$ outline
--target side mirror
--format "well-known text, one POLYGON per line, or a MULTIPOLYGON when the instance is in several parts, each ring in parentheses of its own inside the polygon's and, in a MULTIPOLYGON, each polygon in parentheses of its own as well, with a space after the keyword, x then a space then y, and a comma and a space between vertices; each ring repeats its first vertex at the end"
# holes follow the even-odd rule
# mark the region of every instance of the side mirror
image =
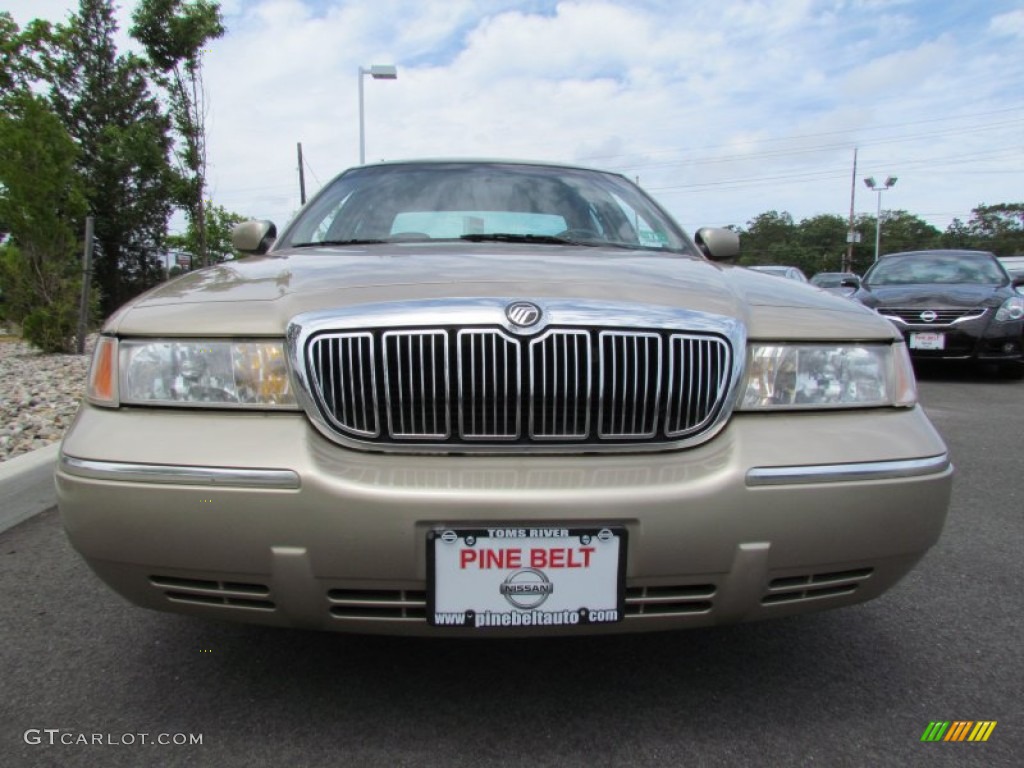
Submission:
POLYGON ((859 278, 855 277, 849 277, 847 278, 843 278, 840 283, 840 287, 845 288, 850 288, 856 291, 861 287, 861 282, 859 278))
POLYGON ((705 256, 714 261, 723 261, 736 258, 740 251, 740 242, 738 234, 728 229, 706 227, 699 229, 696 233, 694 240, 705 256))
POLYGON ((1012 278, 1012 287, 1017 288, 1024 287, 1024 275, 1020 275, 1012 278))
POLYGON ((244 254, 255 255, 264 255, 270 248, 276 239, 276 227, 273 222, 266 220, 250 220, 234 226, 231 239, 233 247, 244 254))

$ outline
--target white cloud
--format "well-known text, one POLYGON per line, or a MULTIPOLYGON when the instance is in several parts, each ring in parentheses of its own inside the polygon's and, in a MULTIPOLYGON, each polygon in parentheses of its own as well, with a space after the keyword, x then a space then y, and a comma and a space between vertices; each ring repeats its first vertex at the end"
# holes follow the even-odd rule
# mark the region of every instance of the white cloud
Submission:
MULTIPOLYGON (((206 67, 211 195, 218 205, 283 222, 299 206, 295 145, 301 141, 314 176, 306 175, 311 189, 358 160, 358 66, 379 63, 398 64, 398 81, 365 81, 367 159, 427 156, 490 156, 564 160, 620 170, 649 188, 690 229, 703 224, 743 224, 765 210, 788 210, 798 219, 822 213, 847 214, 853 146, 860 146, 861 175, 891 173, 901 180, 883 203, 922 215, 942 227, 980 203, 1019 199, 1020 145, 1024 98, 1018 86, 1024 65, 1017 51, 1024 18, 1015 0, 936 5, 912 0, 704 0, 687 3, 623 0, 227 0, 222 4, 229 33, 212 44, 206 67)), ((73 2, 9 0, 20 23, 36 13, 58 19, 73 2)), ((861 192, 857 210, 873 211, 873 199, 861 192)))
POLYGON ((1017 10, 995 16, 990 23, 990 29, 997 35, 1014 36, 1020 38, 1024 37, 1024 10, 1017 10))

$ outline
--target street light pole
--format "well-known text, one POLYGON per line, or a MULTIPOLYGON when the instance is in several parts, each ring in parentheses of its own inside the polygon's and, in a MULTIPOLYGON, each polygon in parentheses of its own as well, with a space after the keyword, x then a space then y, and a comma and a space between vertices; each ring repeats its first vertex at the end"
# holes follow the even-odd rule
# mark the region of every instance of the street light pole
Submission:
POLYGON ((369 75, 375 79, 397 79, 397 67, 393 65, 372 65, 367 68, 360 66, 358 70, 359 129, 359 165, 365 164, 365 128, 364 105, 364 92, 363 79, 365 75, 369 75))
POLYGON ((878 185, 873 177, 868 177, 864 179, 864 183, 868 188, 877 193, 876 224, 875 252, 874 261, 878 262, 880 254, 880 244, 881 222, 880 216, 881 210, 881 197, 883 192, 893 187, 897 181, 897 177, 890 176, 885 179, 884 185, 878 185))

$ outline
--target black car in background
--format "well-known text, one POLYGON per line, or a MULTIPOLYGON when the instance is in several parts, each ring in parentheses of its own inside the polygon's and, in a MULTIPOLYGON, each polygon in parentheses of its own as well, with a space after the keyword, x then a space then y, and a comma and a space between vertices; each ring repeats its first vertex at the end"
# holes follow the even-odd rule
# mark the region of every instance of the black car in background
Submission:
POLYGON ((996 257, 989 252, 958 250, 930 250, 885 255, 867 271, 854 298, 888 318, 902 330, 913 359, 953 359, 999 364, 1006 372, 1016 375, 1024 374, 1024 298, 1014 290, 1024 284, 1024 277, 1011 278, 996 257))
MULTIPOLYGON (((1011 278, 1024 277, 1024 255, 1012 255, 1014 256, 999 257, 1000 262, 1009 274, 1011 278)), ((1018 287, 1018 292, 1021 292, 1021 287, 1018 287)))

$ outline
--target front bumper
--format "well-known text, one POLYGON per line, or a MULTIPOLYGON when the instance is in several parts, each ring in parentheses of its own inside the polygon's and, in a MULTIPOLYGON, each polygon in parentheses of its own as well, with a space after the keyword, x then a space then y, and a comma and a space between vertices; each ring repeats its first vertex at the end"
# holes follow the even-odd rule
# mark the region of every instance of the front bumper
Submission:
POLYGON ((913 324, 893 321, 903 334, 912 358, 918 360, 957 360, 987 362, 1012 362, 1024 359, 1024 321, 995 322, 991 309, 986 315, 949 325, 913 324), (919 333, 938 333, 944 336, 944 348, 940 350, 922 350, 911 346, 911 335, 919 333))
POLYGON ((70 541, 97 573, 124 597, 149 608, 259 623, 335 630, 447 636, 518 633, 514 630, 430 627, 425 618, 428 531, 438 527, 501 523, 618 524, 628 529, 626 616, 621 623, 587 628, 535 628, 531 635, 670 629, 783 616, 873 599, 897 582, 938 539, 947 512, 952 472, 944 445, 920 409, 754 415, 737 413, 717 438, 692 450, 634 455, 550 456, 416 456, 364 453, 340 448, 316 434, 300 413, 202 413, 123 408, 114 412, 85 404, 65 440, 57 476, 58 502, 70 541))

